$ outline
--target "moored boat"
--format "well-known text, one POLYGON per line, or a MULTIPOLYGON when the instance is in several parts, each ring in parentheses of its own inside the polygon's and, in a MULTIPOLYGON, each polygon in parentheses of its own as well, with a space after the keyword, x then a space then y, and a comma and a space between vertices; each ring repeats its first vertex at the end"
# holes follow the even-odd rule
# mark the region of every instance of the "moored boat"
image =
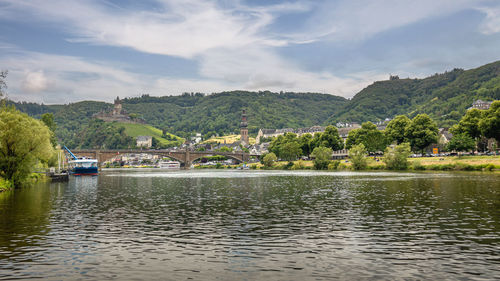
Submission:
POLYGON ((72 153, 65 145, 64 149, 70 154, 73 159, 68 161, 69 168, 70 174, 75 176, 86 175, 98 175, 99 171, 98 170, 98 161, 97 159, 87 158, 83 157, 79 158, 72 153))
POLYGON ((158 163, 158 167, 162 169, 180 169, 180 162, 176 161, 162 161, 158 163))

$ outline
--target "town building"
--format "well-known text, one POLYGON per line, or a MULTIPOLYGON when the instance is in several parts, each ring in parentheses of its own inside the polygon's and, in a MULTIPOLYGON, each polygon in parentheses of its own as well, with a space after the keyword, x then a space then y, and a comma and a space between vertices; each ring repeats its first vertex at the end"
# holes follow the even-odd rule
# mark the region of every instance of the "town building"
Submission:
POLYGON ((136 139, 136 146, 139 147, 143 147, 150 148, 152 145, 152 136, 138 136, 136 139))
POLYGON ((242 120, 240 124, 240 132, 241 138, 240 136, 241 144, 244 145, 249 145, 248 127, 246 111, 244 110, 243 109, 242 116, 242 120))
POLYGON ((290 128, 278 129, 259 129, 259 131, 256 138, 256 142, 258 145, 261 141, 261 139, 276 137, 280 135, 284 135, 286 133, 294 133, 298 136, 309 133, 309 134, 313 135, 317 133, 321 133, 324 132, 326 127, 318 126, 314 126, 310 127, 294 129, 290 128))
POLYGON ((472 105, 473 106, 468 109, 473 109, 488 110, 492 103, 492 101, 484 101, 480 99, 475 101, 474 101, 472 105))

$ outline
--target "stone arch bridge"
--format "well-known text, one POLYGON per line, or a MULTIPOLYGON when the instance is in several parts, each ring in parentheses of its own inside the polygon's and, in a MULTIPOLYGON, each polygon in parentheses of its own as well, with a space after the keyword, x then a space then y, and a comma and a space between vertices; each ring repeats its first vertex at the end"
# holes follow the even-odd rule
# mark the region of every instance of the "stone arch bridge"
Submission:
POLYGON ((250 156, 259 156, 261 155, 242 152, 227 152, 207 151, 171 150, 145 150, 133 149, 111 150, 74 149, 76 150, 71 150, 76 156, 93 158, 98 160, 99 165, 104 162, 112 159, 117 156, 127 154, 148 154, 171 158, 176 160, 183 164, 184 168, 188 170, 192 163, 192 162, 203 157, 208 156, 221 155, 235 160, 241 163, 250 161, 250 156))

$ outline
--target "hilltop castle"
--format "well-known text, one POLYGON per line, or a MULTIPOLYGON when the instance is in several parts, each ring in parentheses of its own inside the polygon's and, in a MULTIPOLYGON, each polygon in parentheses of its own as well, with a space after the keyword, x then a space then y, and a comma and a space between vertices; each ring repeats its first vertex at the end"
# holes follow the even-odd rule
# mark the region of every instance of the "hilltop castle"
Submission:
POLYGON ((132 119, 127 112, 122 106, 121 100, 120 100, 118 96, 114 101, 114 105, 112 111, 102 111, 93 115, 94 118, 97 118, 103 120, 107 122, 112 122, 117 121, 115 122, 136 123, 145 123, 144 120, 140 119, 132 119))

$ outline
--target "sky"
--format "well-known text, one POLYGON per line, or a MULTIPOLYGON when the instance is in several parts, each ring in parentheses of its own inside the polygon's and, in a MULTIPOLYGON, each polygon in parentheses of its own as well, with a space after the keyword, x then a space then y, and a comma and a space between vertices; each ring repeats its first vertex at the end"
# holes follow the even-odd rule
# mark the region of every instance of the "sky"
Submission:
POLYGON ((9 70, 7 95, 12 100, 58 104, 87 100, 112 101, 116 96, 133 97, 148 94, 152 96, 179 95, 185 92, 211 93, 231 90, 315 92, 332 94, 349 98, 375 81, 387 80, 391 74, 404 78, 421 78, 456 68, 471 69, 500 59, 500 0, 300 0, 292 1, 258 0, 211 1, 197 0, 109 0, 105 1, 81 0, 0 0, 0 70, 9 70))

